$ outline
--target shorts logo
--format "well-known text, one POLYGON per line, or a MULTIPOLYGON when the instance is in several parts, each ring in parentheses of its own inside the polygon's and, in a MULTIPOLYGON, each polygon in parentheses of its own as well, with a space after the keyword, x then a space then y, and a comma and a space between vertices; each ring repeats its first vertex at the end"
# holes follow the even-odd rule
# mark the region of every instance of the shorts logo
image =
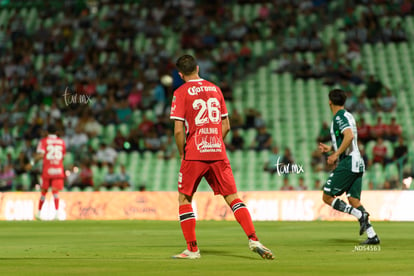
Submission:
POLYGON ((182 183, 182 174, 180 171, 178 177, 178 182, 181 183, 182 183))

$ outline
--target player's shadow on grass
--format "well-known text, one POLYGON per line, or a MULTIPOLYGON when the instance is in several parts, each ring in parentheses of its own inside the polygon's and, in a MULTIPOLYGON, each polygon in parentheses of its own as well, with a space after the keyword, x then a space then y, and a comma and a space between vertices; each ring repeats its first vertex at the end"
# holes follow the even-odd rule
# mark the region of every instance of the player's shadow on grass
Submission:
POLYGON ((225 256, 239 258, 251 260, 253 259, 257 259, 257 254, 252 252, 252 255, 250 256, 236 254, 233 252, 226 251, 220 250, 214 250, 209 249, 205 250, 201 250, 201 255, 205 255, 204 254, 208 255, 225 256))
POLYGON ((345 239, 335 238, 333 239, 329 239, 328 242, 332 244, 348 244, 352 245, 359 244, 359 241, 355 239, 345 239))

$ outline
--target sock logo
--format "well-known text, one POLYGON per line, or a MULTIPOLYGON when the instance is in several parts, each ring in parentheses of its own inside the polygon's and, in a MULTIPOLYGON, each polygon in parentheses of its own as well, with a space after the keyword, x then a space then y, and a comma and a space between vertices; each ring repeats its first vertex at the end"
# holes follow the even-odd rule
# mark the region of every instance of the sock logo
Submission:
POLYGON ((194 212, 187 212, 189 213, 184 213, 179 215, 180 222, 181 222, 191 219, 195 219, 195 215, 194 212))
POLYGON ((238 202, 240 203, 236 203, 231 207, 234 214, 238 209, 242 208, 246 208, 246 205, 242 202, 238 202))

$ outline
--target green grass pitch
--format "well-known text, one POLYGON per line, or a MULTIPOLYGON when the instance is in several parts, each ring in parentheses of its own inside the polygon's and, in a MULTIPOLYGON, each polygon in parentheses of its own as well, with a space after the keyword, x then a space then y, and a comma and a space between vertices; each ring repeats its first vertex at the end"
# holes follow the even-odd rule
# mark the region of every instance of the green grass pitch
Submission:
POLYGON ((249 250, 246 237, 237 222, 227 221, 197 221, 198 241, 202 256, 200 260, 182 260, 170 259, 171 255, 179 253, 186 247, 178 222, 148 221, 74 221, 40 222, 4 222, 0 223, 0 275, 169 275, 207 275, 211 276, 226 275, 372 275, 413 275, 414 267, 414 222, 373 222, 382 242, 380 247, 356 247, 365 236, 358 236, 359 226, 358 222, 255 222, 257 233, 262 242, 274 251, 276 257, 275 261, 261 259, 258 255, 249 250))

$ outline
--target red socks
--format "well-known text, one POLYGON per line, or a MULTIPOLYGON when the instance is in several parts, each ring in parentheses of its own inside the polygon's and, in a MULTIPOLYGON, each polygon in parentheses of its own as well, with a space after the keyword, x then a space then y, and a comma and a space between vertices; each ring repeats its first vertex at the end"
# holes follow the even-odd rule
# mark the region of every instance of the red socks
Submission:
POLYGON ((185 204, 187 205, 183 205, 179 206, 179 215, 180 223, 184 237, 187 243, 187 249, 193 252, 197 251, 198 249, 197 245, 195 229, 196 223, 195 215, 192 208, 191 204, 185 204))
POLYGON ((236 219, 239 223, 243 229, 248 238, 255 241, 259 241, 256 235, 254 226, 249 212, 246 206, 243 202, 243 201, 239 199, 236 199, 231 202, 230 206, 233 212, 236 219))
POLYGON ((39 200, 38 210, 40 211, 41 210, 45 200, 46 192, 43 192, 42 190, 41 195, 41 196, 39 200))
POLYGON ((58 191, 52 191, 52 192, 54 199, 55 209, 58 210, 59 208, 59 198, 58 191))

